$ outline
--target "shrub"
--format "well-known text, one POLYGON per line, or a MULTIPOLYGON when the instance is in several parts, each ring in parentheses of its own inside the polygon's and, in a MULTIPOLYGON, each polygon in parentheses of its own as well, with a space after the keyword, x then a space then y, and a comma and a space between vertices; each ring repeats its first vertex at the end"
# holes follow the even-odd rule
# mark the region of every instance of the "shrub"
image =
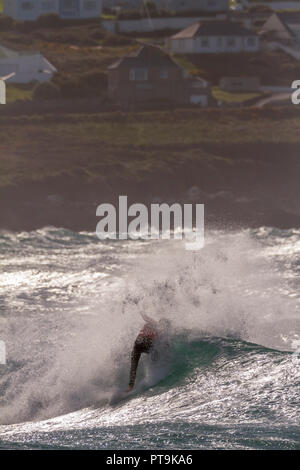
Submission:
POLYGON ((33 21, 17 21, 16 24, 16 30, 20 32, 21 33, 31 33, 31 32, 34 28, 35 22, 33 21))
POLYGON ((36 84, 36 85, 33 92, 33 99, 38 100, 47 100, 58 99, 60 96, 60 92, 58 86, 51 82, 43 82, 36 84))
POLYGON ((106 91, 107 85, 107 74, 104 72, 100 70, 93 70, 85 73, 80 76, 79 81, 79 86, 84 88, 99 89, 105 89, 106 91))
POLYGON ((133 42, 133 40, 127 37, 123 36, 122 36, 110 34, 106 36, 101 45, 114 47, 131 45, 133 42))
POLYGON ((57 14, 53 13, 48 13, 50 14, 45 14, 40 16, 35 22, 35 27, 40 28, 38 27, 47 28, 56 29, 61 27, 61 20, 59 16, 57 14))
POLYGON ((102 40, 106 37, 107 33, 106 31, 101 28, 95 28, 90 31, 89 36, 92 40, 98 41, 102 40))
POLYGON ((2 31, 6 31, 13 30, 15 26, 15 22, 14 21, 11 17, 5 16, 0 16, 0 30, 2 31))
POLYGON ((107 91, 107 74, 101 70, 97 69, 94 69, 79 75, 76 75, 72 77, 64 75, 57 74, 55 77, 55 82, 60 90, 61 97, 64 99, 70 99, 99 98, 104 95, 107 91))

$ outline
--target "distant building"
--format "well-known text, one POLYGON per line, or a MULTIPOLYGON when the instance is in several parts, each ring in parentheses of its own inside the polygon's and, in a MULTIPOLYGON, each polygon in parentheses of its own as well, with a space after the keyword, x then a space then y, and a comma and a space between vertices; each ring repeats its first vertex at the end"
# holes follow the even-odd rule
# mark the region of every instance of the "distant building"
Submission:
POLYGON ((285 42, 300 42, 300 12, 283 12, 281 13, 272 13, 262 27, 259 33, 272 40, 275 39, 285 42))
POLYGON ((215 21, 200 21, 188 27, 167 39, 166 44, 169 51, 175 53, 187 54, 191 53, 195 54, 200 53, 226 53, 249 52, 255 52, 259 50, 259 39, 257 34, 236 21, 220 20, 215 21))
POLYGON ((122 58, 108 68, 108 92, 111 99, 120 105, 125 107, 139 105, 146 103, 159 104, 184 104, 193 103, 203 106, 207 106, 213 102, 210 85, 204 80, 189 78, 188 73, 172 60, 172 58, 156 46, 142 46, 141 48, 122 58))
POLYGON ((16 20, 35 20, 40 16, 44 14, 54 13, 58 14, 61 18, 72 19, 81 19, 97 17, 101 17, 102 7, 102 0, 3 0, 3 14, 13 18, 16 20))
POLYGON ((224 77, 220 80, 219 85, 220 89, 230 92, 246 92, 259 91, 261 86, 259 77, 254 76, 242 77, 224 77))
POLYGON ((14 72, 15 74, 10 80, 10 82, 21 83, 28 83, 33 81, 42 82, 51 80, 52 76, 56 72, 56 68, 42 55, 38 52, 21 52, 12 50, 0 45, 0 76, 4 76, 14 72))
POLYGON ((237 0, 237 8, 244 8, 246 9, 254 7, 264 7, 274 11, 292 10, 295 11, 300 9, 300 1, 298 0, 243 0, 237 0))
MULTIPOLYGON (((225 11, 229 10, 229 0, 151 0, 156 5, 157 9, 165 9, 171 11, 179 12, 190 11, 206 11, 216 12, 225 11)), ((127 9, 138 9, 142 7, 144 3, 143 0, 103 0, 103 7, 107 8, 120 7, 127 9)))

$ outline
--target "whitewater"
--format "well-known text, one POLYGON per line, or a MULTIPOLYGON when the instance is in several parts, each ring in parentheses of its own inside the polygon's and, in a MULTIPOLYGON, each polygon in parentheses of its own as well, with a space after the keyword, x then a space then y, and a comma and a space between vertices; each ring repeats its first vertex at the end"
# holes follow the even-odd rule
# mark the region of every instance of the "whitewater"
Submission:
POLYGON ((300 229, 281 230, 269 227, 240 230, 206 230, 204 248, 196 252, 186 251, 181 240, 149 240, 101 241, 92 233, 48 227, 31 232, 0 232, 0 340, 6 341, 7 363, 0 366, 0 449, 300 449, 299 407, 300 359, 300 229), (135 338, 143 325, 142 312, 155 319, 166 318, 170 321, 169 339, 170 351, 164 364, 157 365, 145 354, 139 367, 135 394, 112 405, 111 398, 116 391, 127 390, 131 351, 135 338))

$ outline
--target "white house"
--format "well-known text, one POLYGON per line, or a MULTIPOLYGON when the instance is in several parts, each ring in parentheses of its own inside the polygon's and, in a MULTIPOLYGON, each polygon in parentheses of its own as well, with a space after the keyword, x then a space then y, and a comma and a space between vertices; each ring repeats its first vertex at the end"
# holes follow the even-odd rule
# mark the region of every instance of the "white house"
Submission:
POLYGON ((250 52, 255 52, 259 50, 259 40, 258 35, 238 22, 226 20, 200 21, 172 36, 166 40, 166 45, 168 50, 173 53, 189 54, 190 53, 227 53, 250 52))
POLYGON ((44 14, 54 13, 58 14, 61 18, 72 19, 81 19, 97 17, 101 17, 102 7, 102 0, 3 0, 3 14, 13 18, 16 20, 35 20, 40 16, 44 14))
POLYGON ((4 76, 12 73, 16 73, 10 80, 11 82, 20 83, 27 83, 34 81, 42 82, 51 80, 52 76, 56 72, 56 68, 42 55, 38 52, 31 52, 15 51, 0 45, 0 76, 4 76))
MULTIPOLYGON (((216 12, 225 11, 229 10, 229 0, 152 0, 158 9, 166 9, 172 11, 180 12, 196 10, 194 11, 209 11, 216 12)), ((137 9, 142 7, 145 2, 142 0, 103 0, 103 7, 110 8, 117 7, 121 7, 125 9, 137 9)))

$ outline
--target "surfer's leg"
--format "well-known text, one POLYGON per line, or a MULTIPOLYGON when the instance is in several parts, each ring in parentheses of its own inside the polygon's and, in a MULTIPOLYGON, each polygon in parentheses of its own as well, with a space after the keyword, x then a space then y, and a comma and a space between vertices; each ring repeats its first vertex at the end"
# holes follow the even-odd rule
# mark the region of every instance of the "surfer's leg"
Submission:
POLYGON ((133 350, 131 356, 131 365, 130 374, 129 387, 131 388, 133 387, 135 382, 137 369, 141 354, 141 349, 139 346, 138 342, 135 342, 133 350))
POLYGON ((152 347, 152 340, 148 338, 139 336, 138 337, 135 342, 133 350, 131 356, 131 365, 130 374, 129 389, 132 389, 134 385, 139 361, 142 353, 149 353, 152 347))

